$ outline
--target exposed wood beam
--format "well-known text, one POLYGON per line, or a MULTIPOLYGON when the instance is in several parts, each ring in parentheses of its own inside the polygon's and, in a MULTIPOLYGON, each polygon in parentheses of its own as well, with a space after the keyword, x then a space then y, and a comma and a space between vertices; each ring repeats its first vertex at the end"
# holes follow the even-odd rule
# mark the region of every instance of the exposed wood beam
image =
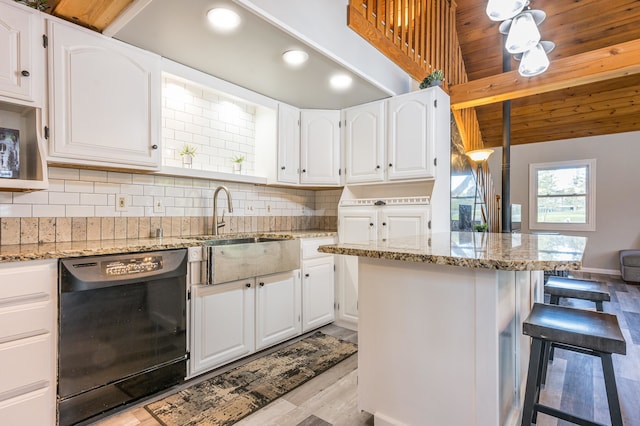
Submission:
POLYGON ((565 58, 554 60, 548 70, 543 75, 530 78, 521 77, 516 70, 454 86, 450 86, 451 108, 455 110, 479 106, 548 92, 562 89, 640 73, 640 39, 591 51, 565 58))

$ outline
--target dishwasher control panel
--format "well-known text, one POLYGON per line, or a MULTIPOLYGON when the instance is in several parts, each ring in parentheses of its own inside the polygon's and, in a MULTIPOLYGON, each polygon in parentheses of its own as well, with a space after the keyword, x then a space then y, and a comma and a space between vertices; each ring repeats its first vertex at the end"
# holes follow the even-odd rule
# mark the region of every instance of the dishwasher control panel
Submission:
POLYGON ((136 274, 157 271, 162 269, 163 260, 161 256, 143 256, 139 257, 124 259, 117 259, 110 261, 101 262, 101 268, 104 275, 111 276, 119 276, 136 274))

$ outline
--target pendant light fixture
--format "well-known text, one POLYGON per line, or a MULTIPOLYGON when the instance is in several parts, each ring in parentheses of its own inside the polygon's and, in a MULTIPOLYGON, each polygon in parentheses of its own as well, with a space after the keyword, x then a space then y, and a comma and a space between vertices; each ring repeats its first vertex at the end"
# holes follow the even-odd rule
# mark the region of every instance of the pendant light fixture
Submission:
POLYGON ((539 43, 541 36, 537 26, 546 18, 546 14, 542 11, 538 10, 527 10, 522 12, 513 18, 504 22, 500 25, 499 30, 502 34, 508 34, 505 47, 508 52, 512 54, 521 53, 526 51, 534 47, 539 43))
POLYGON ((529 2, 528 0, 489 0, 486 8, 486 12, 489 18, 494 21, 503 21, 511 18, 520 13, 529 2))
POLYGON ((547 55, 555 46, 554 42, 546 41, 542 41, 536 45, 536 46, 520 55, 516 55, 514 59, 521 60, 518 70, 523 77, 532 77, 541 74, 547 70, 550 63, 547 55))
POLYGON ((530 77, 538 75, 546 71, 550 64, 547 55, 556 45, 549 41, 541 41, 541 36, 538 26, 546 19, 546 13, 540 10, 524 9, 529 6, 530 0, 488 0, 486 12, 490 19, 496 21, 503 21, 499 27, 500 33, 507 35, 505 43, 505 49, 508 53, 513 54, 515 59, 521 61, 518 72, 524 77, 530 77))

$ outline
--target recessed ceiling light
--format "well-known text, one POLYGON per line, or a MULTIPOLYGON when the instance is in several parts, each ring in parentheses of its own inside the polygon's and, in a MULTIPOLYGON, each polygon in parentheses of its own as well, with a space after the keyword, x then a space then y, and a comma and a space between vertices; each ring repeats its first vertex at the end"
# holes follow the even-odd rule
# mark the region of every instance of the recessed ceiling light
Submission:
POLYGON ((232 30, 237 27, 240 23, 240 16, 235 12, 229 9, 223 8, 215 8, 208 11, 207 16, 208 19, 213 26, 215 28, 222 31, 228 31, 232 30))
POLYGON ((307 61, 309 57, 308 53, 304 51, 300 50, 291 50, 284 52, 282 56, 284 61, 289 65, 296 67, 301 65, 307 61))
POLYGON ((336 74, 330 78, 330 84, 333 89, 338 90, 346 90, 351 86, 352 82, 352 77, 348 75, 344 74, 336 74))

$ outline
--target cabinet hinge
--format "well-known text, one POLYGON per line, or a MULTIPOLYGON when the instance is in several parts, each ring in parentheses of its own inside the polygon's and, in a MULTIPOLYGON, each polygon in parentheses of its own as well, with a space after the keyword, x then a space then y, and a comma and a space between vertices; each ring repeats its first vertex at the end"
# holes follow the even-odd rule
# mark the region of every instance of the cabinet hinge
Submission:
POLYGON ((438 108, 437 107, 437 100, 438 99, 434 100, 434 107, 438 108))
POLYGON ((187 300, 191 300, 191 290, 188 290, 187 293, 187 300))
POLYGON ((42 37, 43 47, 46 48, 48 47, 48 36, 45 34, 44 33, 42 37))
POLYGON ((337 304, 338 303, 334 302, 334 310, 337 309, 337 304))
POLYGON ((336 266, 334 263, 333 268, 334 273, 336 270, 336 266))
POLYGON ((189 350, 186 354, 186 360, 190 360, 191 359, 190 357, 190 353, 189 350))
POLYGON ((339 128, 343 127, 342 126, 342 121, 339 121, 339 128))
POLYGON ((338 175, 341 176, 341 169, 338 170, 338 175))
POLYGON ((44 128, 44 135, 45 139, 49 139, 49 128, 50 127, 46 126, 44 128))
POLYGON ((437 166, 437 158, 434 158, 434 166, 437 166))
POLYGON ((428 224, 428 229, 431 229, 431 220, 429 220, 427 224, 428 224))

